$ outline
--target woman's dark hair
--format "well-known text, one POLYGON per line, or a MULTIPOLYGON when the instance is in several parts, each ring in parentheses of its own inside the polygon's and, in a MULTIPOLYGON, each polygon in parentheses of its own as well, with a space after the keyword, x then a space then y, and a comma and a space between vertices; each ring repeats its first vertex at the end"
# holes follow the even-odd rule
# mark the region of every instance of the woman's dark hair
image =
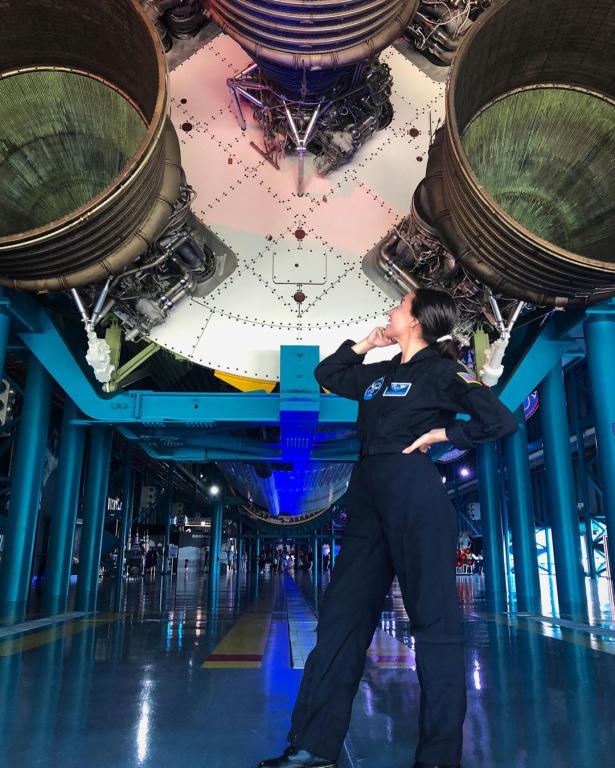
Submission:
POLYGON ((435 341, 442 336, 452 333, 459 314, 454 300, 446 291, 427 288, 419 288, 414 291, 412 303, 412 314, 421 324, 423 338, 430 344, 434 345, 441 356, 457 361, 459 354, 457 346, 453 340, 439 342, 435 341))

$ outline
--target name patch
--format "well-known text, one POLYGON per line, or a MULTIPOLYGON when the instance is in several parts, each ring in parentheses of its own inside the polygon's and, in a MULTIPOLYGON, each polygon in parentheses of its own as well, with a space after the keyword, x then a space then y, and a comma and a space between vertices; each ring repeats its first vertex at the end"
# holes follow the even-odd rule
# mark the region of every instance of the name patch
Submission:
POLYGON ((467 372, 463 372, 457 371, 457 375, 461 377, 466 383, 471 384, 480 384, 482 383, 471 374, 467 372))
POLYGON ((411 383, 407 382, 391 382, 385 389, 383 393, 383 397, 402 397, 406 395, 409 391, 412 385, 411 383))
POLYGON ((363 399, 368 400, 372 399, 378 393, 382 386, 384 382, 384 377, 381 377, 370 384, 367 388, 364 393, 363 399))

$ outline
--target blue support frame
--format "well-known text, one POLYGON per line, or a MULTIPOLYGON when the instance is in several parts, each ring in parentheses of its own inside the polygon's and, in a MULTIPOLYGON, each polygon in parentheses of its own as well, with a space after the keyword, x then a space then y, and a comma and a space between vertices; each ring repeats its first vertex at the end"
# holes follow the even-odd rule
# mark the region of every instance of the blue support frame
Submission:
POLYGON ((80 558, 77 585, 76 609, 80 611, 95 611, 98 585, 98 578, 107 501, 107 493, 112 442, 112 428, 105 424, 92 426, 86 480, 86 490, 84 503, 83 524, 80 549, 80 558))
POLYGON ((540 611, 540 593, 534 512, 531 490, 531 479, 528 452, 528 446, 523 407, 521 406, 514 411, 518 426, 517 431, 503 440, 506 458, 508 486, 510 501, 510 522, 515 570, 515 584, 518 610, 536 612, 540 611))
POLYGON ((504 535, 502 521, 498 474, 497 444, 493 441, 477 445, 477 452, 479 494, 481 509, 481 522, 483 534, 484 563, 486 596, 491 608, 497 611, 507 610, 506 569, 504 559, 504 535))
POLYGON ((85 428, 72 424, 79 416, 78 408, 68 399, 64 407, 63 419, 57 470, 56 493, 51 518, 44 588, 45 607, 49 614, 63 613, 66 609, 69 589, 75 527, 81 478, 85 436, 85 428))
POLYGON ((502 402, 513 412, 522 404, 524 400, 542 381, 557 363, 566 359, 584 356, 581 325, 585 315, 583 310, 568 310, 564 313, 553 312, 523 356, 518 360, 511 373, 496 390, 502 402))
POLYGON ((608 533, 609 550, 608 555, 611 574, 615 574, 615 396, 614 392, 615 372, 615 298, 588 311, 584 329, 587 351, 587 360, 595 421, 599 463, 602 482, 602 497, 608 533))
POLYGON ((542 382, 539 389, 545 467, 551 507, 551 522, 556 568, 556 576, 560 613, 585 618, 587 611, 584 576, 581 554, 579 518, 576 501, 569 431, 562 366, 559 361, 542 382))
MULTIPOLYGON (((138 442, 151 457, 158 460, 201 462, 213 460, 257 460, 284 462, 292 442, 294 459, 299 461, 309 448, 311 460, 338 462, 355 462, 358 455, 357 440, 334 441, 330 444, 314 441, 316 424, 351 425, 356 421, 357 403, 334 395, 320 394, 312 373, 320 354, 317 347, 289 346, 281 349, 281 393, 252 392, 242 393, 170 393, 146 391, 121 392, 111 396, 101 394, 68 348, 46 311, 33 296, 8 289, 5 293, 13 330, 19 339, 39 360, 85 415, 85 422, 112 423, 129 439, 138 442), (219 433, 227 427, 252 424, 281 426, 282 439, 280 444, 270 446, 219 433)), ((568 310, 564 313, 553 312, 500 388, 499 395, 504 403, 514 411, 544 377, 558 360, 585 354, 581 326, 585 315, 583 310, 568 310)))
POLYGON ((10 507, 5 536, 5 544, 3 558, 0 568, 0 612, 10 621, 19 621, 25 613, 30 585, 30 578, 39 511, 42 475, 50 412, 53 381, 36 357, 31 357, 28 364, 24 399, 11 482, 10 507))

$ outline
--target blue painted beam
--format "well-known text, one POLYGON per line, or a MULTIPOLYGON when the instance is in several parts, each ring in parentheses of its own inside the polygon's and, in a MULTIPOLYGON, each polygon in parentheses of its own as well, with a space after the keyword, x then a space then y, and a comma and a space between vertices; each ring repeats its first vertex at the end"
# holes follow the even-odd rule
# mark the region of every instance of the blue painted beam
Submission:
POLYGON ((95 611, 98 585, 98 578, 107 501, 107 495, 112 442, 112 428, 105 425, 96 425, 91 428, 91 436, 86 478, 86 486, 83 515, 83 523, 80 546, 76 601, 76 609, 80 611, 95 611))
POLYGON ((220 574, 220 563, 219 561, 221 549, 223 525, 223 516, 224 514, 222 502, 217 500, 212 503, 211 514, 210 553, 209 579, 208 586, 208 598, 210 610, 216 610, 218 601, 220 574))
POLYGON ((558 362, 545 378, 539 387, 540 407, 546 476, 551 515, 551 524, 555 559, 557 588, 560 613, 584 617, 587 611, 584 576, 581 554, 579 519, 570 443, 570 432, 568 423, 562 363, 558 362))
MULTIPOLYGON (((567 355, 579 355, 584 353, 583 343, 571 335, 580 325, 584 317, 584 310, 568 310, 564 312, 554 312, 545 323, 532 344, 517 364, 502 386, 497 389, 497 393, 501 400, 510 410, 515 411, 561 359, 567 355)), ((582 336, 580 329, 577 336, 582 336)))
POLYGON ((174 467, 171 463, 168 468, 167 481, 165 492, 164 501, 165 540, 164 547, 164 555, 163 574, 171 573, 172 563, 170 556, 170 539, 173 503, 173 483, 174 467))
MULTIPOLYGON (((258 456, 252 453, 243 453, 239 450, 220 451, 213 449, 183 448, 161 448, 160 450, 148 443, 140 443, 141 448, 153 459, 161 461, 170 461, 192 463, 201 463, 209 461, 261 461, 284 462, 283 457, 279 452, 274 454, 266 452, 258 456)), ((312 455, 312 460, 317 460, 335 462, 356 462, 359 452, 333 454, 321 458, 318 453, 312 455)))
POLYGON ((10 297, 9 309, 16 324, 19 337, 86 416, 98 422, 114 424, 146 423, 151 425, 196 424, 206 427, 219 422, 237 423, 242 422, 279 425, 281 410, 312 413, 317 405, 320 423, 355 423, 357 410, 357 403, 330 395, 321 396, 309 389, 305 392, 289 391, 280 395, 263 392, 231 393, 163 393, 148 391, 135 391, 108 396, 101 394, 94 386, 67 346, 50 318, 34 297, 9 291, 10 297))
POLYGON ((128 544, 132 520, 134 497, 134 476, 132 464, 134 453, 133 445, 129 444, 124 456, 122 483, 122 518, 120 534, 120 550, 118 556, 117 576, 116 576, 118 588, 121 586, 124 572, 125 559, 125 555, 128 544))
POLYGON ((82 470, 85 436, 85 428, 73 425, 72 420, 78 416, 78 411, 73 402, 67 399, 64 408, 56 482, 56 491, 51 517, 44 589, 45 607, 48 614, 63 613, 66 609, 69 588, 75 529, 82 470))
POLYGON ((25 611, 30 587, 30 579, 39 512, 42 476, 53 386, 52 380, 36 358, 32 357, 28 364, 23 405, 11 480, 10 506, 6 528, 3 558, 0 567, 0 612, 10 621, 20 621, 25 611))
POLYGON ((506 572, 504 560, 504 537, 502 521, 498 474, 498 459, 495 440, 476 445, 478 471, 479 495, 481 510, 481 520, 483 536, 485 583, 486 596, 490 609, 504 612, 507 608, 506 572))
POLYGON ((603 492, 602 496, 608 532, 608 551, 611 573, 615 575, 615 298, 589 309, 584 327, 587 349, 587 360, 595 421, 597 445, 603 492))
MULTIPOLYGON (((320 399, 320 387, 314 376, 314 370, 319 362, 319 348, 315 346, 285 346, 280 347, 280 445, 283 462, 292 464, 294 471, 301 472, 306 470, 310 464, 312 449, 319 423, 320 399)), ((303 491, 296 486, 294 480, 286 474, 274 475, 274 490, 277 497, 276 507, 283 513, 293 514, 300 504, 303 491)))
POLYGON ((523 406, 519 406, 515 412, 518 425, 517 431, 503 439, 506 459, 509 496, 509 515, 512 537, 517 605, 517 610, 535 612, 540 612, 541 600, 536 543, 534 512, 531 489, 531 477, 528 453, 528 445, 523 406))

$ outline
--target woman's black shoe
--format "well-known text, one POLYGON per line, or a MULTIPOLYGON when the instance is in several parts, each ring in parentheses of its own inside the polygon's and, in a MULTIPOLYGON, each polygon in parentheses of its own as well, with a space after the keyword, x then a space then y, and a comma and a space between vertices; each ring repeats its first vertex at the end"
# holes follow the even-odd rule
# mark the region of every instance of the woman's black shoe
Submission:
POLYGON ((333 761, 313 755, 307 751, 290 745, 281 756, 264 760, 258 763, 258 768, 337 768, 337 763, 333 761))

